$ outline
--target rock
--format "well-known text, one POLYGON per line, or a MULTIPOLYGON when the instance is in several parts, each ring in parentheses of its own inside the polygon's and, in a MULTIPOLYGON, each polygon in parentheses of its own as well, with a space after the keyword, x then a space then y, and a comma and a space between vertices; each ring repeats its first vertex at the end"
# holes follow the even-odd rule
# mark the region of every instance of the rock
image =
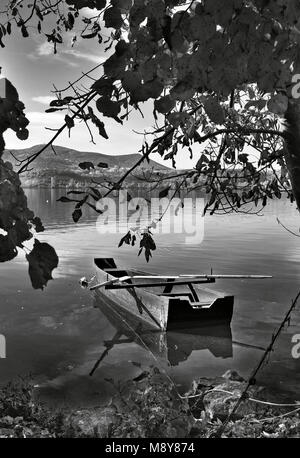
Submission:
MULTIPOLYGON (((206 412, 211 419, 215 418, 219 418, 220 420, 224 420, 232 410, 243 391, 245 385, 237 381, 227 381, 224 383, 216 386, 211 390, 205 393, 203 397, 203 404, 206 412)), ((254 404, 246 399, 240 404, 239 408, 233 418, 235 420, 243 417, 254 412, 255 406, 254 404)), ((249 389, 248 394, 253 393, 253 389, 249 389)))
POLYGON ((8 428, 0 428, 0 438, 12 437, 13 435, 13 430, 8 428))
POLYGON ((110 437, 110 432, 113 425, 116 426, 120 423, 120 418, 117 414, 115 408, 108 407, 106 408, 96 408, 92 410, 88 410, 88 409, 77 411, 68 416, 65 423, 66 429, 69 435, 77 437, 93 437, 106 438, 110 437))
POLYGON ((14 423, 14 419, 10 416, 5 416, 1 418, 0 419, 0 427, 8 427, 13 425, 14 423))
POLYGON ((237 371, 233 370, 228 370, 221 376, 224 378, 228 380, 242 382, 246 381, 245 380, 242 376, 239 375, 237 371))

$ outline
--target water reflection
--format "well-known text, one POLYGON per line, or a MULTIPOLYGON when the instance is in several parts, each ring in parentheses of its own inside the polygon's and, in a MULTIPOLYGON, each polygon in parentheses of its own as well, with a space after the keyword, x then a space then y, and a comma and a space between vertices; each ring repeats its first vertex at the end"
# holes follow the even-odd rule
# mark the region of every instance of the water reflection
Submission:
POLYGON ((131 343, 135 343, 150 352, 153 356, 162 358, 171 366, 177 366, 182 362, 187 361, 191 354, 195 350, 208 350, 215 358, 228 358, 232 357, 232 337, 230 324, 210 326, 204 326, 197 328, 182 330, 178 332, 171 331, 165 332, 154 330, 146 324, 133 315, 128 313, 123 308, 116 308, 102 300, 96 299, 94 307, 98 307, 114 329, 112 338, 103 342, 105 349, 89 374, 93 375, 95 371, 111 349, 116 346, 131 343))

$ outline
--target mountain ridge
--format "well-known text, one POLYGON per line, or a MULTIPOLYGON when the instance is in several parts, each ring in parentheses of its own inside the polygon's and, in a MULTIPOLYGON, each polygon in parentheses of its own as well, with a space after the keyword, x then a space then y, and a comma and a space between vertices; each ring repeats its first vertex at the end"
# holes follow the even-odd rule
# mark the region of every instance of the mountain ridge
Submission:
MULTIPOLYGON (((141 156, 140 154, 136 153, 120 155, 108 155, 103 153, 97 152, 80 151, 62 146, 58 145, 54 145, 54 152, 51 147, 48 147, 41 155, 37 157, 32 165, 36 169, 42 167, 43 169, 48 168, 52 170, 56 168, 66 167, 70 166, 70 170, 74 170, 74 166, 77 167, 80 162, 93 162, 95 166, 100 162, 104 162, 108 164, 108 167, 115 167, 130 168, 136 163, 141 156)), ((35 145, 31 147, 22 149, 5 149, 3 156, 3 159, 12 162, 14 166, 18 165, 16 159, 23 159, 30 155, 39 151, 44 145, 35 145)), ((157 170, 171 170, 170 168, 150 159, 150 163, 145 162, 145 168, 153 168, 157 170)))

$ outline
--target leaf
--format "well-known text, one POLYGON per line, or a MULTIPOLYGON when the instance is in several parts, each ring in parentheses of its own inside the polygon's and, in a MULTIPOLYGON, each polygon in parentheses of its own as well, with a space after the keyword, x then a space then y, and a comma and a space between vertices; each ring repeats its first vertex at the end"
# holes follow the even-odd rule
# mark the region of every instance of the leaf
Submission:
POLYGON ((33 250, 26 257, 29 264, 29 274, 33 288, 36 289, 43 289, 47 284, 50 279, 52 279, 52 270, 58 266, 58 257, 53 247, 46 243, 41 243, 36 238, 33 250))
POLYGON ((28 222, 23 220, 17 220, 14 225, 12 230, 10 232, 9 230, 9 235, 12 239, 13 240, 15 245, 20 247, 22 248, 23 247, 22 242, 29 240, 33 237, 32 233, 30 232, 28 222))
POLYGON ((61 202, 65 203, 69 202, 73 202, 74 200, 69 198, 65 196, 62 196, 56 200, 59 202, 61 202))
POLYGON ((116 119, 120 111, 120 103, 118 102, 111 101, 108 96, 103 96, 96 101, 96 106, 97 108, 104 116, 109 117, 116 119))
POLYGON ((45 110, 46 113, 50 113, 60 111, 62 111, 66 108, 50 108, 45 110))
POLYGON ((209 160, 205 154, 202 154, 197 162, 196 166, 196 170, 201 171, 202 171, 209 168, 209 160))
POLYGON ((85 194, 86 192, 87 191, 83 191, 71 190, 72 191, 68 191, 67 194, 77 194, 75 195, 85 194))
POLYGON ((8 235, 3 236, 5 235, 0 234, 0 262, 4 262, 9 261, 16 257, 18 253, 16 248, 14 244, 8 235))
POLYGON ((238 160, 243 163, 244 163, 244 164, 248 162, 248 154, 244 153, 238 155, 238 160))
POLYGON ((168 95, 163 97, 162 97, 157 100, 154 101, 154 108, 160 113, 165 114, 172 110, 173 109, 175 105, 175 101, 168 95))
POLYGON ((82 215, 82 210, 79 208, 77 208, 77 210, 76 208, 72 214, 73 221, 76 223, 78 222, 82 215))
POLYGON ((223 124, 225 120, 224 112, 218 101, 216 97, 211 97, 207 99, 206 99, 204 103, 204 107, 207 114, 211 120, 213 122, 217 124, 223 124))
POLYGON ((131 233, 129 230, 126 235, 123 237, 121 239, 118 245, 118 247, 121 247, 123 244, 124 243, 128 245, 130 244, 131 238, 131 233))
POLYGON ((35 227, 35 231, 38 232, 43 232, 45 229, 42 223, 40 218, 38 217, 34 217, 31 221, 31 222, 35 227))
POLYGON ((102 198, 102 196, 100 192, 97 188, 89 186, 91 187, 88 187, 92 190, 96 197, 96 200, 98 200, 102 198))
POLYGON ((174 113, 170 113, 167 117, 168 120, 171 125, 176 128, 179 127, 181 123, 185 123, 189 118, 190 116, 186 113, 180 112, 176 112, 174 113))
POLYGON ((277 94, 273 96, 272 96, 270 100, 268 101, 267 106, 268 110, 275 114, 280 115, 284 115, 287 109, 288 105, 288 97, 282 94, 277 94))
POLYGON ((122 79, 122 84, 125 91, 132 93, 136 88, 136 87, 141 85, 141 77, 139 73, 135 71, 131 71, 129 70, 125 72, 124 71, 124 75, 122 79))
POLYGON ((170 190, 170 186, 169 186, 165 188, 159 192, 159 198, 163 198, 167 196, 168 196, 169 190, 170 190))
MULTIPOLYGON (((111 78, 107 78, 101 77, 100 79, 93 83, 92 87, 91 88, 96 91, 99 95, 106 96, 110 97, 114 88, 113 81, 113 79, 111 78)), ((89 110, 90 112, 90 107, 89 110)))
POLYGON ((106 0, 95 0, 95 8, 99 10, 103 10, 101 9, 105 8, 106 4, 106 0))
POLYGON ((90 39, 96 37, 98 33, 98 30, 94 30, 94 31, 88 34, 82 35, 81 34, 81 38, 86 39, 90 39))
POLYGON ((75 21, 74 15, 70 12, 68 14, 68 24, 70 29, 72 29, 74 25, 75 21))
POLYGON ((78 202, 75 207, 75 209, 79 209, 80 208, 84 205, 87 200, 89 196, 89 194, 86 194, 83 198, 83 199, 78 202))
POLYGON ((64 101, 61 99, 55 99, 51 101, 49 105, 52 107, 60 107, 64 105, 64 101))
POLYGON ((93 169, 95 168, 93 163, 88 161, 86 162, 82 162, 77 165, 83 170, 88 170, 93 169))
POLYGON ((119 56, 115 54, 114 54, 108 58, 104 63, 103 66, 105 75, 112 78, 117 79, 122 79, 126 66, 127 62, 124 56, 119 56))
POLYGON ((97 167, 104 168, 108 168, 108 164, 103 162, 99 162, 97 165, 97 167))
POLYGON ((74 120, 68 115, 66 115, 65 118, 65 122, 68 128, 69 129, 73 128, 75 124, 74 125, 74 120))
POLYGON ((108 136, 105 129, 104 123, 101 121, 99 119, 94 113, 91 107, 88 107, 90 118, 93 124, 98 128, 99 132, 99 133, 103 138, 108 139, 108 136))
POLYGON ((112 7, 105 10, 103 17, 103 19, 105 23, 105 27, 109 28, 120 29, 123 24, 123 20, 122 18, 120 9, 116 7, 112 7))
POLYGON ((21 32, 24 38, 25 36, 25 38, 29 37, 29 34, 27 29, 25 25, 23 24, 21 27, 21 32))
POLYGON ((24 140, 23 141, 28 139, 29 135, 29 133, 28 129, 24 128, 25 129, 18 130, 16 136, 17 134, 17 136, 20 140, 24 140))

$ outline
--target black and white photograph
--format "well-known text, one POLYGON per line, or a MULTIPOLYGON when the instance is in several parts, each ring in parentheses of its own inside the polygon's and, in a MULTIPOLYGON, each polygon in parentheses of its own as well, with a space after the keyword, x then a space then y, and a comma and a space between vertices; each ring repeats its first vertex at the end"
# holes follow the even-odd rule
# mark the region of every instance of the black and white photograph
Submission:
POLYGON ((100 451, 109 456, 182 455, 199 456, 204 443, 237 443, 236 439, 300 439, 300 0, 0 0, 0 439, 71 439, 98 440, 100 451))

